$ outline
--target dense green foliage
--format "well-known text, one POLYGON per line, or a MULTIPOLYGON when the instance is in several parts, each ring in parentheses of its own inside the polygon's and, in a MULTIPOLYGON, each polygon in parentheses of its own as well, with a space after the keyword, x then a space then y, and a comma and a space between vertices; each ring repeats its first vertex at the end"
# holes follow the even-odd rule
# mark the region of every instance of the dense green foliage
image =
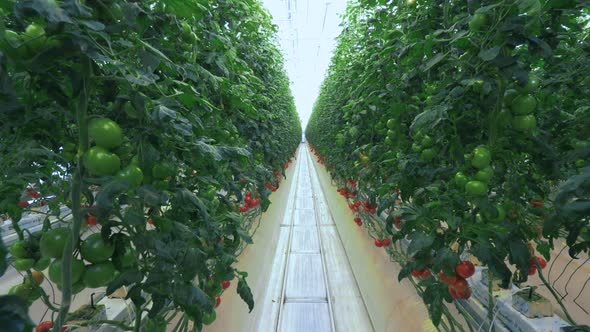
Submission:
MULTIPOLYGON (((433 321, 438 325, 443 314, 449 319, 442 324, 454 324, 444 304, 469 293, 458 295, 436 275, 440 271, 451 276, 462 252, 476 257, 507 285, 510 279, 521 283, 537 271, 532 262, 533 248, 548 259, 555 239, 565 237, 572 257, 590 250, 590 95, 590 38, 588 1, 493 0, 471 1, 397 1, 361 0, 352 2, 347 10, 343 31, 305 134, 318 156, 341 186, 340 192, 348 198, 361 197, 368 202, 361 214, 369 231, 378 239, 392 238, 394 243, 406 239, 413 241, 405 254, 392 247, 388 252, 404 266, 399 279, 431 270, 416 286, 427 305, 433 321), (369 217, 374 207, 388 215, 385 221, 369 217)), ((359 205, 351 204, 351 209, 359 212, 359 205)))
MULTIPOLYGON (((182 330, 189 329, 188 320, 199 331, 205 314, 211 323, 217 298, 222 292, 221 281, 237 279, 237 291, 252 309, 253 299, 245 280, 246 274, 231 267, 238 253, 249 239, 254 217, 269 207, 269 195, 275 190, 301 138, 301 128, 269 15, 257 0, 165 0, 161 1, 87 0, 5 0, 0 2, 0 183, 0 211, 10 216, 21 240, 22 267, 34 262, 41 271, 49 265, 48 257, 59 258, 50 268, 65 296, 58 308, 46 294, 38 294, 39 287, 27 286, 31 293, 19 293, 28 304, 40 297, 54 311, 59 311, 53 329, 58 330, 68 313, 71 295, 86 287, 107 286, 108 293, 126 284, 140 321, 142 310, 149 310, 149 331, 162 331, 162 318, 180 310, 184 315, 179 324, 182 330), (29 235, 17 226, 23 212, 48 204, 49 210, 42 233, 29 235), (54 239, 61 231, 50 233, 49 215, 62 220, 66 235, 54 239), (101 235, 81 241, 86 225, 101 235), (58 214, 63 205, 72 209, 71 217, 58 214), (146 309, 145 293, 150 296, 151 309, 146 309), (80 276, 79 265, 86 265, 80 276), (45 200, 51 194, 57 198, 45 200)), ((21 317, 23 310, 15 307, 11 315, 21 317)), ((5 263, 2 251, 0 271, 4 271, 5 263)))

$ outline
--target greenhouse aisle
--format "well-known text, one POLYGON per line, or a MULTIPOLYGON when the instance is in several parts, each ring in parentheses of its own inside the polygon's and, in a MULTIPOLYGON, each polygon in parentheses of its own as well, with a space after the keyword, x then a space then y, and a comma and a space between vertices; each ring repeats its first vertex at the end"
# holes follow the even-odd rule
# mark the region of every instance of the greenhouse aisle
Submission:
POLYGON ((272 272, 270 276, 264 304, 257 328, 258 331, 300 332, 347 331, 374 331, 365 305, 323 193, 318 181, 318 177, 311 163, 310 154, 306 145, 302 145, 298 155, 294 181, 289 197, 288 206, 283 218, 272 272))

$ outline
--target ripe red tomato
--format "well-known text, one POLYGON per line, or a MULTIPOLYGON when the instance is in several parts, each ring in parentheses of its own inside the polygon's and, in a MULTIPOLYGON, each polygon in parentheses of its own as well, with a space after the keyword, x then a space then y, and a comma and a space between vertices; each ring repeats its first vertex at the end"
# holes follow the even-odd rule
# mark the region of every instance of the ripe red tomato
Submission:
POLYGON ((52 328, 53 324, 51 321, 43 321, 36 327, 35 332, 48 332, 52 328))
POLYGON ((362 223, 362 222, 361 218, 357 217, 356 218, 355 216, 354 221, 356 224, 362 223))
POLYGON ((411 273, 412 276, 416 278, 420 276, 422 272, 422 270, 416 269, 414 269, 411 273))
POLYGON ((473 264, 469 261, 463 261, 456 265, 455 270, 456 274, 460 277, 465 279, 470 277, 474 274, 475 270, 475 268, 473 264))
POLYGON ((97 218, 93 216, 86 216, 86 221, 87 225, 92 226, 97 225, 97 218))
POLYGON ((388 247, 391 243, 391 240, 388 238, 383 239, 381 242, 382 242, 382 246, 384 247, 388 247))
POLYGON ((221 300, 220 296, 216 296, 215 300, 216 302, 215 308, 216 306, 216 308, 220 305, 221 301, 221 300))
POLYGON ((451 286, 459 293, 461 293, 468 289, 468 284, 466 280, 462 278, 457 278, 457 279, 453 285, 451 286))
POLYGON ((536 274, 537 270, 536 265, 534 265, 530 267, 528 273, 529 276, 531 276, 535 274, 536 274))
POLYGON ((376 239, 374 241, 375 246, 378 247, 382 247, 383 245, 381 241, 382 240, 376 239))
POLYGON ((419 278, 424 279, 428 278, 431 274, 430 270, 427 268, 423 270, 422 271, 419 278))
POLYGON ((27 201, 23 200, 22 200, 18 202, 19 207, 23 208, 27 208, 29 205, 29 203, 27 201))
POLYGON ((231 282, 228 280, 224 280, 226 281, 222 281, 221 284, 223 289, 226 289, 230 287, 231 282))
POLYGON ((543 270, 547 265, 547 262, 543 257, 537 256, 536 257, 536 258, 539 263, 539 264, 543 270))

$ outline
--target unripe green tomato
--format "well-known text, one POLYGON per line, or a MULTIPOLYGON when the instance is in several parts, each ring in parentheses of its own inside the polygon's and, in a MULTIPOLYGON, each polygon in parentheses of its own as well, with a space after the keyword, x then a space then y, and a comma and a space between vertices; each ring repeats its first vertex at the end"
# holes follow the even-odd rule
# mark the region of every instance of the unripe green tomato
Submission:
POLYGON ((491 154, 489 150, 484 146, 479 146, 481 147, 476 147, 473 152, 473 157, 471 161, 472 166, 478 169, 482 169, 490 165, 491 159, 491 154))
POLYGON ((483 30, 484 26, 486 25, 487 19, 485 14, 475 13, 477 14, 474 14, 469 22, 469 27, 470 31, 475 32, 477 32, 483 30))
POLYGON ((421 145, 426 148, 431 147, 434 143, 434 139, 428 135, 425 135, 422 140, 421 145))
POLYGON ((465 190, 467 194, 467 195, 476 197, 483 196, 487 195, 488 189, 488 185, 483 182, 475 180, 471 181, 469 181, 465 186, 465 190))
POLYGON ((394 119, 389 119, 387 122, 387 128, 392 130, 396 129, 397 125, 397 121, 394 119))
POLYGON ((537 124, 536 119, 534 115, 526 115, 522 116, 517 116, 513 117, 512 121, 512 125, 514 129, 520 131, 527 132, 535 128, 537 124))
POLYGON ((436 149, 432 148, 427 148, 423 150, 422 151, 420 157, 421 160, 425 162, 428 162, 434 159, 437 153, 436 149))
POLYGON ((49 265, 51 261, 52 260, 48 257, 42 257, 38 260, 37 260, 33 268, 34 270, 38 271, 42 271, 46 269, 49 265))
POLYGON ((474 179, 482 182, 489 183, 492 178, 494 174, 492 167, 488 166, 484 168, 479 170, 478 170, 474 177, 474 179))
POLYGON ((395 131, 390 129, 390 130, 387 131, 387 137, 388 137, 393 140, 394 139, 396 138, 396 133, 395 131))
POLYGON ((538 90, 540 86, 540 80, 536 75, 532 74, 530 74, 527 83, 522 87, 518 87, 519 91, 522 93, 532 93, 538 90))
POLYGON ((513 114, 518 115, 526 115, 532 113, 535 109, 537 105, 537 101, 533 96, 529 95, 522 95, 513 99, 511 105, 511 110, 513 114))
POLYGON ((518 91, 514 89, 508 89, 504 94, 503 100, 505 104, 506 105, 508 106, 512 104, 513 100, 518 96, 520 95, 518 91))
POLYGON ((459 186, 460 188, 464 188, 468 181, 469 183, 469 178, 462 172, 457 172, 454 179, 457 186, 459 186))
POLYGON ((20 258, 15 260, 13 264, 14 268, 18 271, 25 271, 31 269, 32 269, 35 264, 35 260, 31 258, 20 258))

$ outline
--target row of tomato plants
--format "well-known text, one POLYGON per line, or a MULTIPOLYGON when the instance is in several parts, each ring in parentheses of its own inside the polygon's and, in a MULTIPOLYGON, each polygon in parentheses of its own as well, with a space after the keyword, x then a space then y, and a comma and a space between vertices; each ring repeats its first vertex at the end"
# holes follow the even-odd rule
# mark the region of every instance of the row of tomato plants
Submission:
POLYGON ((68 318, 73 296, 86 288, 105 287, 108 294, 125 285, 135 309, 135 322, 85 322, 89 324, 112 324, 123 330, 165 331, 167 323, 176 316, 176 330, 198 330, 215 320, 215 309, 231 280, 237 280, 237 291, 252 311, 254 303, 245 274, 232 266, 244 245, 250 243, 255 217, 267 209, 271 192, 276 191, 301 137, 301 129, 269 14, 257 0, 202 0, 128 1, 124 0, 48 1, 11 0, 0 3, 0 157, 0 211, 11 223, 19 239, 7 249, 0 244, 0 275, 4 275, 9 263, 23 274, 22 282, 0 297, 0 323, 12 331, 30 331, 34 326, 26 314, 33 301, 42 301, 49 308, 51 320, 39 324, 36 331, 60 330, 68 318), (42 231, 33 233, 19 225, 22 215, 44 215, 42 231), (40 285, 46 277, 61 290, 61 299, 50 297, 40 285), (72 211, 67 215, 59 214, 65 206, 72 211))
MULTIPOLYGON (((416 286, 435 325, 450 330, 463 328, 448 310, 447 304, 471 295, 466 278, 473 274, 473 266, 460 258, 466 254, 478 259, 503 286, 526 282, 529 275, 537 274, 544 280, 542 270, 548 260, 556 239, 564 237, 572 258, 588 254, 590 247, 589 215, 590 211, 590 118, 588 105, 590 88, 590 60, 589 9, 587 1, 491 0, 487 1, 451 2, 358 0, 350 2, 344 20, 344 28, 306 130, 306 136, 321 163, 325 165, 339 185, 339 192, 349 200, 351 211, 361 214, 354 220, 359 226, 366 225, 375 237, 375 246, 399 246, 401 240, 411 241, 406 253, 387 251, 402 265, 399 280, 412 276, 417 278, 416 286), (385 220, 374 218, 363 224, 363 218, 382 213, 387 215, 385 220)), ((559 298, 555 296, 571 324, 575 322, 559 298)))

